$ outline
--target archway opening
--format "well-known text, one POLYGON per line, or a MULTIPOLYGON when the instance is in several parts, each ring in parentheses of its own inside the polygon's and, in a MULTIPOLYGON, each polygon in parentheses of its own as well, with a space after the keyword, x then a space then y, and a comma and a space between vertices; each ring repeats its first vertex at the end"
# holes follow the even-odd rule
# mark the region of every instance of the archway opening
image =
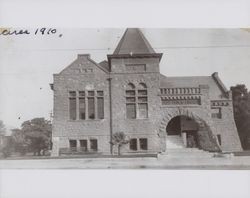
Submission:
POLYGON ((198 138, 198 134, 199 126, 195 120, 187 116, 184 116, 180 115, 182 116, 177 116, 171 119, 167 125, 166 130, 167 135, 166 138, 166 146, 169 148, 200 148, 198 138))

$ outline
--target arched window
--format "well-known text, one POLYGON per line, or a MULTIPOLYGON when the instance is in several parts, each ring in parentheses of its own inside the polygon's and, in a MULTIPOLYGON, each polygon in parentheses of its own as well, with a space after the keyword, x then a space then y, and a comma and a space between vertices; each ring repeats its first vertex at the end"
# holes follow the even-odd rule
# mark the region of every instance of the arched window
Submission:
POLYGON ((147 87, 145 83, 140 83, 138 87, 137 94, 137 102, 138 114, 138 118, 147 118, 148 116, 148 99, 147 95, 148 95, 147 91, 147 87))
POLYGON ((135 89, 135 85, 132 83, 128 83, 127 88, 128 89, 135 89))
POLYGON ((138 89, 147 89, 147 87, 145 83, 140 83, 138 87, 138 89))
POLYGON ((148 116, 148 105, 147 88, 146 84, 142 83, 139 84, 138 88, 137 88, 131 83, 130 82, 127 86, 126 91, 126 115, 128 119, 145 118, 149 117, 148 116))

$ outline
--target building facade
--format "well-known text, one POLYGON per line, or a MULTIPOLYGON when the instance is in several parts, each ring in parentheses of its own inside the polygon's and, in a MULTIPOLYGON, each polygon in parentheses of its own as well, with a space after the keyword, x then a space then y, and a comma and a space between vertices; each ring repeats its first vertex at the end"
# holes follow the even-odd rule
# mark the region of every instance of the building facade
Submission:
POLYGON ((128 139, 128 144, 123 145, 121 149, 122 154, 161 153, 172 148, 183 148, 194 147, 208 151, 241 151, 241 146, 234 120, 231 92, 227 90, 215 72, 211 76, 179 77, 167 77, 161 74, 159 64, 163 54, 155 52, 140 30, 135 28, 129 28, 125 32, 113 54, 107 55, 107 60, 97 63, 87 54, 80 54, 75 61, 58 74, 54 74, 54 81, 51 87, 54 93, 53 132, 53 149, 52 154, 56 156, 61 154, 78 153, 94 153, 108 155, 117 153, 116 146, 111 144, 113 135, 120 132, 124 133, 128 139))

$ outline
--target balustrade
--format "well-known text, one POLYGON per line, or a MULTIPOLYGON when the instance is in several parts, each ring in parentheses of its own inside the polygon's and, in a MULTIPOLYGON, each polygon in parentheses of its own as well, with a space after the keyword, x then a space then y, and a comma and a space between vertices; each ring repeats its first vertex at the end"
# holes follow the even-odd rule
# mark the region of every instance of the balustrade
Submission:
POLYGON ((201 103, 201 92, 200 88, 196 87, 192 87, 190 88, 162 88, 160 89, 162 105, 200 105, 201 103))
POLYGON ((200 94, 200 88, 194 87, 190 88, 161 88, 160 91, 162 95, 185 95, 196 94, 200 94))

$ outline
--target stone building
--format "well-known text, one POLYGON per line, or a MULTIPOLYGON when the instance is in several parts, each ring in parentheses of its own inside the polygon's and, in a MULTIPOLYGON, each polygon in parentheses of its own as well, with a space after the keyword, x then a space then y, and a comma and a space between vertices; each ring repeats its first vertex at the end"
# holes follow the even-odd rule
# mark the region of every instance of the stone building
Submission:
POLYGON ((53 156, 70 153, 81 153, 116 154, 117 150, 115 145, 110 144, 113 134, 122 132, 129 138, 129 143, 122 146, 121 154, 163 153, 169 149, 193 147, 207 151, 237 151, 242 149, 234 121, 231 92, 227 90, 219 78, 217 72, 209 76, 181 77, 168 77, 161 74, 159 65, 163 54, 155 52, 140 30, 135 28, 129 28, 124 33, 113 54, 107 55, 107 60, 98 63, 91 59, 89 54, 80 54, 75 61, 59 73, 54 75, 54 81, 51 87, 54 93, 53 144, 53 156))

